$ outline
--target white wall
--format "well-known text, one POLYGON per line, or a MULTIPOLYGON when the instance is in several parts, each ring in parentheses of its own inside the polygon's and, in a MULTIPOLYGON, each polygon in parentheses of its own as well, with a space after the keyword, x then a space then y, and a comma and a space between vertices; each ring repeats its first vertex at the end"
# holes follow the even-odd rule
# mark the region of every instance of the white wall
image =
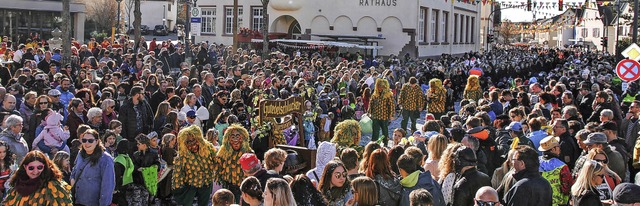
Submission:
MULTIPOLYGON (((411 40, 411 36, 406 31, 417 30, 418 22, 418 15, 420 6, 432 7, 444 11, 449 11, 449 20, 453 20, 453 10, 454 6, 468 11, 461 10, 457 11, 475 17, 476 22, 475 27, 474 44, 460 46, 464 52, 477 49, 479 42, 479 6, 457 2, 453 7, 450 2, 421 0, 417 1, 395 0, 302 0, 291 1, 287 0, 271 0, 268 10, 269 15, 269 32, 286 32, 292 21, 291 17, 295 18, 300 25, 302 33, 333 35, 383 36, 384 40, 376 40, 383 49, 379 50, 380 55, 398 54, 411 40), (382 1, 386 5, 370 5, 382 1)), ((220 43, 227 45, 232 43, 232 36, 224 34, 224 7, 232 8, 233 0, 199 0, 197 5, 201 8, 215 8, 216 13, 215 34, 204 34, 196 38, 196 41, 206 41, 220 43)), ((251 8, 261 6, 260 0, 244 0, 239 2, 243 8, 242 27, 251 27, 251 8)), ((451 48, 444 45, 439 45, 432 47, 425 47, 425 51, 419 48, 419 56, 439 55, 443 52, 447 53, 452 50, 457 50, 456 47, 451 48)), ((311 36, 312 41, 319 37, 311 36)), ((419 47, 416 43, 415 47, 419 47)))
MULTIPOLYGON (((165 24, 171 31, 176 24, 177 14, 178 10, 176 0, 169 0, 167 1, 141 1, 142 23, 140 24, 149 26, 150 29, 153 29, 155 25, 163 25, 163 16, 166 20, 165 24)), ((127 20, 128 16, 125 14, 123 14, 123 18, 132 26, 135 19, 135 16, 132 8, 131 13, 131 19, 127 20)), ((122 11, 126 13, 125 9, 122 11)))

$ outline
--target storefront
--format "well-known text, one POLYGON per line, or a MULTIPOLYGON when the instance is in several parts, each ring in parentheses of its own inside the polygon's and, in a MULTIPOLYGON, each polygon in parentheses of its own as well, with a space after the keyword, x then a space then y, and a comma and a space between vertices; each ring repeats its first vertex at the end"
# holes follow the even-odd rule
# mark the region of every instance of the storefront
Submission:
MULTIPOLYGON (((62 6, 62 1, 37 1, 15 0, 3 0, 0 10, 0 34, 17 38, 20 36, 28 36, 36 33, 42 38, 47 39, 52 38, 51 31, 57 28, 62 29, 62 20, 61 16, 62 6)), ((72 28, 71 35, 77 39, 84 39, 85 4, 71 3, 70 7, 72 28)))
MULTIPOLYGON (((454 2, 442 0, 418 1, 378 0, 327 0, 323 1, 309 0, 271 0, 268 7, 269 21, 268 29, 270 33, 286 33, 288 38, 306 40, 330 40, 325 36, 342 35, 377 37, 369 42, 383 47, 378 51, 378 55, 403 55, 408 53, 412 56, 437 56, 443 53, 450 53, 454 54, 472 51, 477 51, 481 48, 479 37, 480 5, 475 3, 454 2)), ((197 5, 202 19, 201 36, 196 37, 196 41, 207 41, 228 45, 233 43, 233 0, 200 0, 197 5)), ((260 31, 264 22, 262 5, 260 0, 240 1, 238 13, 238 28, 260 31)))

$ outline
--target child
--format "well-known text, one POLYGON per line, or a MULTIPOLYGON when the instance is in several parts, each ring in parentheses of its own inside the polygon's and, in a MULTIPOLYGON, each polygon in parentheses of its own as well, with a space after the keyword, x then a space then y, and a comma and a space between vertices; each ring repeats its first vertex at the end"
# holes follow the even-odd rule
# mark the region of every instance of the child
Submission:
POLYGON ((225 189, 220 189, 213 194, 212 198, 212 202, 214 206, 229 206, 235 202, 234 194, 229 190, 225 189))
POLYGON ((56 112, 50 112, 48 116, 45 117, 45 124, 44 129, 40 133, 34 140, 32 144, 32 148, 37 148, 46 154, 48 154, 51 156, 55 155, 59 151, 63 151, 70 152, 66 144, 67 139, 69 139, 70 135, 69 129, 66 125, 63 130, 61 122, 63 119, 62 115, 56 112))
POLYGON ((58 151, 54 156, 53 161, 58 167, 62 173, 63 177, 63 180, 68 183, 70 183, 71 168, 70 163, 70 154, 64 151, 58 151))
POLYGON ((7 143, 3 141, 0 141, 0 197, 3 197, 5 193, 6 188, 5 187, 5 183, 9 178, 12 171, 10 167, 14 162, 10 149, 7 143))
POLYGON ((115 132, 116 138, 116 144, 122 140, 123 136, 122 138, 121 133, 123 128, 122 127, 123 123, 118 120, 112 120, 109 124, 109 130, 111 130, 114 134, 115 132))
POLYGON ((146 136, 150 139, 150 148, 149 146, 150 151, 160 154, 160 147, 159 145, 158 134, 154 131, 150 133, 146 136))
POLYGON ((162 136, 161 165, 161 170, 158 184, 157 197, 161 199, 163 203, 164 202, 170 202, 172 195, 171 182, 173 163, 174 158, 177 156, 176 143, 177 145, 177 139, 175 135, 171 133, 168 133, 162 136))
POLYGON ((219 145, 217 140, 218 140, 219 133, 217 129, 213 128, 212 128, 208 130, 207 131, 205 137, 206 140, 210 142, 215 146, 217 146, 219 145))
POLYGON ((115 150, 116 152, 116 135, 113 131, 109 130, 102 136, 102 141, 104 145, 105 149, 105 151, 109 153, 112 157, 116 157, 117 156, 115 150))

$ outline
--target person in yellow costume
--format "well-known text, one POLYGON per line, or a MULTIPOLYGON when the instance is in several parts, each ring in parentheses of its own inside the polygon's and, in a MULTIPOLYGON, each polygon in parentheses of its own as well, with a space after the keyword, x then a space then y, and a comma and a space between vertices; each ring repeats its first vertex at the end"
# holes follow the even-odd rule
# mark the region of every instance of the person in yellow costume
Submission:
POLYGON ((35 150, 28 153, 24 158, 17 171, 10 180, 11 189, 9 189, 8 194, 2 203, 3 205, 73 205, 71 193, 71 186, 62 180, 62 173, 52 161, 48 159, 45 154, 38 150, 35 150))
POLYGON ((172 186, 174 197, 178 205, 191 205, 196 197, 198 205, 207 205, 209 201, 212 190, 212 185, 214 177, 215 161, 216 152, 214 145, 204 139, 202 130, 197 126, 193 125, 185 128, 180 131, 178 135, 178 156, 174 161, 174 172, 172 176, 172 186))
POLYGON ((357 150, 361 155, 362 148, 359 144, 361 137, 361 129, 360 125, 358 121, 352 120, 346 120, 341 122, 335 127, 334 131, 334 135, 330 142, 336 144, 340 151, 345 148, 353 148, 357 150))
POLYGON ((241 125, 237 124, 233 124, 228 127, 224 133, 221 147, 217 155, 216 160, 217 162, 215 171, 217 171, 215 179, 217 183, 221 185, 223 188, 228 189, 236 195, 235 199, 239 201, 241 192, 240 190, 240 186, 245 176, 239 163, 239 160, 242 155, 246 153, 254 153, 250 146, 250 137, 248 131, 241 125))

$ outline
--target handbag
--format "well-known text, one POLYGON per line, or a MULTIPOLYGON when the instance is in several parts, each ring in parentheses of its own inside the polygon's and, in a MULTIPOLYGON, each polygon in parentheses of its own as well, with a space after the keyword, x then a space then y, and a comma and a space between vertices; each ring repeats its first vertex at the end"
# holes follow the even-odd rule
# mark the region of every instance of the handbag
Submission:
MULTIPOLYGON (((71 191, 72 201, 75 202, 76 202, 76 188, 75 190, 77 182, 78 181, 75 181, 73 187, 72 185, 71 191)), ((87 161, 82 168, 78 174, 78 179, 80 178, 84 170, 89 163, 89 161, 87 161)))
POLYGON ((361 120, 359 121, 360 127, 361 125, 362 133, 365 134, 371 134, 373 130, 373 123, 371 119, 370 118, 370 114, 363 114, 361 120))

